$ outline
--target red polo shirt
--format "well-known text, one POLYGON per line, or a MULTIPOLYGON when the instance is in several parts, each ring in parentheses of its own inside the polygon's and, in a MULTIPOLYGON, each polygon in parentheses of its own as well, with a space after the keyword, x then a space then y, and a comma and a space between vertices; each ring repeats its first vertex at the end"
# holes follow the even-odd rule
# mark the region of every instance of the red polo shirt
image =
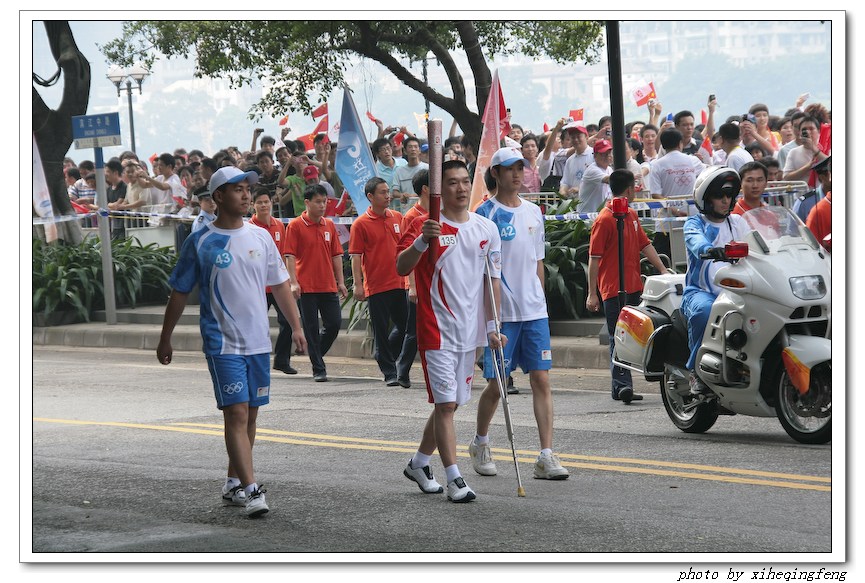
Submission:
POLYGON ((396 270, 397 244, 401 234, 402 216, 399 212, 387 209, 383 216, 376 214, 370 207, 352 223, 350 231, 349 255, 362 255, 362 269, 364 277, 364 291, 367 297, 379 293, 395 289, 405 288, 405 278, 399 275, 396 270))
MULTIPOLYGON (((619 288, 618 251, 618 234, 616 220, 611 210, 611 205, 609 201, 599 214, 592 226, 589 253, 593 257, 599 257, 598 288, 603 301, 617 296, 619 288)), ((634 209, 629 209, 629 214, 624 219, 623 239, 624 247, 625 291, 629 293, 641 291, 643 287, 640 275, 640 253, 650 242, 641 225, 634 209)))
POLYGON ((808 215, 806 224, 815 236, 820 244, 824 244, 823 240, 826 236, 831 234, 831 191, 812 208, 808 215))
MULTIPOLYGON (((250 221, 250 223, 267 230, 271 235, 281 256, 284 255, 285 225, 277 219, 271 216, 269 224, 265 225, 257 219, 256 215, 253 215, 250 221)), ((271 293, 271 287, 267 286, 265 289, 266 293, 271 293)))
POLYGON ((284 254, 295 256, 297 279, 303 293, 314 293, 337 292, 337 287, 333 269, 333 257, 341 256, 343 251, 335 225, 331 220, 324 217, 317 223, 311 221, 306 210, 301 216, 291 221, 286 230, 285 244, 283 250, 284 254))
MULTIPOLYGON (((746 212, 753 209, 758 207, 752 207, 747 203, 743 197, 740 197, 737 201, 732 211, 733 214, 742 215, 746 212)), ((760 206, 768 206, 762 202, 760 206)))
POLYGON ((402 220, 401 231, 406 232, 414 219, 420 216, 428 216, 429 212, 418 203, 417 203, 408 210, 402 220))

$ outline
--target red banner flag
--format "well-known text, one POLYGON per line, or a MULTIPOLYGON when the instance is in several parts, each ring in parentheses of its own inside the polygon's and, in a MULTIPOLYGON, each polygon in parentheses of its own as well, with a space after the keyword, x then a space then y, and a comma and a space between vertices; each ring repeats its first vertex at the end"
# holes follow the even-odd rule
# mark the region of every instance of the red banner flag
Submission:
POLYGON ((584 121, 584 108, 569 110, 569 115, 573 121, 584 121))
POLYGON ((701 110, 701 124, 704 125, 707 123, 708 118, 706 110, 701 110))
POLYGON ((498 87, 499 115, 499 125, 500 129, 499 140, 501 140, 510 133, 511 128, 510 119, 510 113, 506 106, 503 95, 500 83, 499 82, 498 87))
POLYGON ((507 115, 503 100, 497 70, 493 75, 492 84, 484 110, 482 118, 483 127, 476 160, 475 173, 472 188, 469 209, 473 210, 484 200, 489 197, 483 177, 488 167, 493 154, 499 149, 502 132, 502 114, 507 115))
POLYGON ((320 117, 328 114, 328 105, 329 104, 325 103, 314 110, 313 109, 312 116, 314 120, 320 117))
POLYGON ((367 111, 366 114, 369 120, 375 123, 378 121, 376 117, 369 111, 367 111))
POLYGON ((701 157, 703 162, 708 165, 712 164, 714 152, 712 146, 710 137, 706 137, 701 145, 700 150, 701 157))
POLYGON ((831 124, 823 123, 820 128, 820 132, 818 142, 822 152, 828 155, 831 155, 832 143, 832 131, 831 124))
POLYGON ((280 119, 280 120, 278 124, 279 126, 283 126, 287 124, 289 117, 288 115, 287 115, 280 119))
POLYGON ((545 133, 549 131, 550 129, 548 125, 549 124, 545 122, 543 126, 543 130, 545 133))

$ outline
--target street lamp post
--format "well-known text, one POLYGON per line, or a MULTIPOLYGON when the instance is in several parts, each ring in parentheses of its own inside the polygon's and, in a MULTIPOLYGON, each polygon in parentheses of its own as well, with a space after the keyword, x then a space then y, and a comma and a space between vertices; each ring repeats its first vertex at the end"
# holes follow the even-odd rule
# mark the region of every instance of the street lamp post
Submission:
POLYGON ((131 146, 132 152, 137 154, 136 148, 132 100, 132 80, 136 81, 140 95, 142 92, 142 83, 150 74, 149 70, 140 62, 132 66, 128 71, 117 65, 112 65, 109 70, 106 76, 116 86, 118 97, 121 95, 121 83, 125 80, 125 89, 127 93, 128 100, 131 146))

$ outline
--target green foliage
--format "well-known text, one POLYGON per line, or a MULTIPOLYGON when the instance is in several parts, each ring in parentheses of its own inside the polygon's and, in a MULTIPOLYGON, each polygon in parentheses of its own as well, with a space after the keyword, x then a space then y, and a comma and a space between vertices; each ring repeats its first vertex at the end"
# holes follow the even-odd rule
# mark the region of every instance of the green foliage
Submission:
MULTIPOLYGON (((349 322, 347 326, 347 331, 353 331, 363 320, 367 320, 367 331, 371 332, 371 327, 368 320, 368 303, 364 300, 359 301, 354 298, 353 289, 354 285, 353 274, 351 267, 351 259, 346 250, 343 256, 343 269, 345 285, 348 291, 348 295, 341 305, 343 309, 350 304, 349 317, 349 322)), ((347 245, 344 245, 344 249, 347 249, 347 245)))
POLYGON ((369 355, 372 356, 374 349, 374 340, 371 322, 369 319, 369 303, 365 300, 356 300, 353 293, 354 283, 350 257, 347 251, 347 245, 344 245, 345 252, 343 256, 343 268, 345 285, 348 291, 348 295, 341 305, 341 309, 345 310, 346 305, 350 305, 349 314, 349 321, 345 331, 350 332, 358 328, 364 321, 366 336, 362 342, 361 347, 366 349, 369 355))
POLYGON ((116 299, 119 305, 127 305, 134 308, 138 302, 165 302, 170 289, 168 279, 177 257, 171 247, 159 247, 155 242, 142 247, 137 239, 126 239, 119 241, 114 241, 112 245, 112 253, 114 265, 114 278, 116 299))
MULTIPOLYGON (((98 239, 87 239, 77 245, 57 244, 47 244, 39 238, 33 240, 33 313, 47 317, 54 312, 72 311, 81 319, 89 321, 91 313, 105 306, 102 268, 101 245, 98 239)), ((114 279, 117 304, 135 307, 141 301, 164 301, 169 290, 168 279, 176 258, 170 247, 159 247, 154 243, 142 247, 136 240, 113 241, 112 250, 115 271, 114 279)))
MULTIPOLYGON (((484 58, 493 59, 498 55, 524 54, 533 58, 549 57, 560 63, 597 62, 602 44, 602 23, 594 21, 415 21, 396 20, 374 21, 132 21, 123 23, 123 36, 99 47, 108 61, 127 66, 138 59, 151 66, 158 53, 169 57, 190 57, 196 60, 196 75, 227 79, 233 88, 264 80, 269 92, 252 109, 251 116, 280 116, 288 110, 308 112, 342 84, 344 71, 360 57, 371 59, 384 65, 402 82, 457 118, 477 115, 469 111, 465 91, 465 83, 453 57, 460 53, 467 54, 475 85, 491 76, 484 58), (448 75, 450 95, 441 94, 438 88, 425 85, 406 65, 405 61, 419 60, 431 52, 448 75), (476 42, 484 56, 478 59, 468 54, 477 49, 476 42), (472 47, 468 53, 463 46, 464 40, 472 47)), ((488 86, 481 83, 477 89, 485 100, 488 86)))
MULTIPOLYGON (((584 221, 545 221, 545 288, 550 319, 578 319, 586 314, 585 307, 588 284, 588 257, 590 228, 584 221)), ((578 201, 572 199, 560 202, 557 207, 550 210, 547 214, 564 214, 572 212, 578 201)))
POLYGON ((77 245, 54 244, 50 246, 40 239, 33 239, 33 314, 41 313, 47 316, 52 313, 60 311, 72 311, 88 322, 93 308, 95 298, 103 296, 101 273, 101 260, 99 249, 88 239, 77 245))

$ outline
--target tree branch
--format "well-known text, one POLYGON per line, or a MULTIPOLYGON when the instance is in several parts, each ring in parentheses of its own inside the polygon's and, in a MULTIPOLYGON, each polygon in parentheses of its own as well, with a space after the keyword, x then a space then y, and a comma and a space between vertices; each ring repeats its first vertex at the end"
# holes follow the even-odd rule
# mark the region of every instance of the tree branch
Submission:
POLYGON ((476 101, 479 114, 483 112, 491 87, 492 77, 480 44, 476 29, 471 21, 457 21, 456 26, 471 69, 474 77, 476 90, 476 101))
POLYGON ((456 109, 457 101, 446 97, 418 79, 395 58, 389 53, 379 48, 378 43, 381 39, 381 35, 373 31, 365 25, 360 25, 361 37, 358 41, 346 43, 345 48, 358 54, 372 59, 380 63, 393 73, 400 81, 410 88, 418 92, 430 101, 446 111, 452 112, 456 109))

